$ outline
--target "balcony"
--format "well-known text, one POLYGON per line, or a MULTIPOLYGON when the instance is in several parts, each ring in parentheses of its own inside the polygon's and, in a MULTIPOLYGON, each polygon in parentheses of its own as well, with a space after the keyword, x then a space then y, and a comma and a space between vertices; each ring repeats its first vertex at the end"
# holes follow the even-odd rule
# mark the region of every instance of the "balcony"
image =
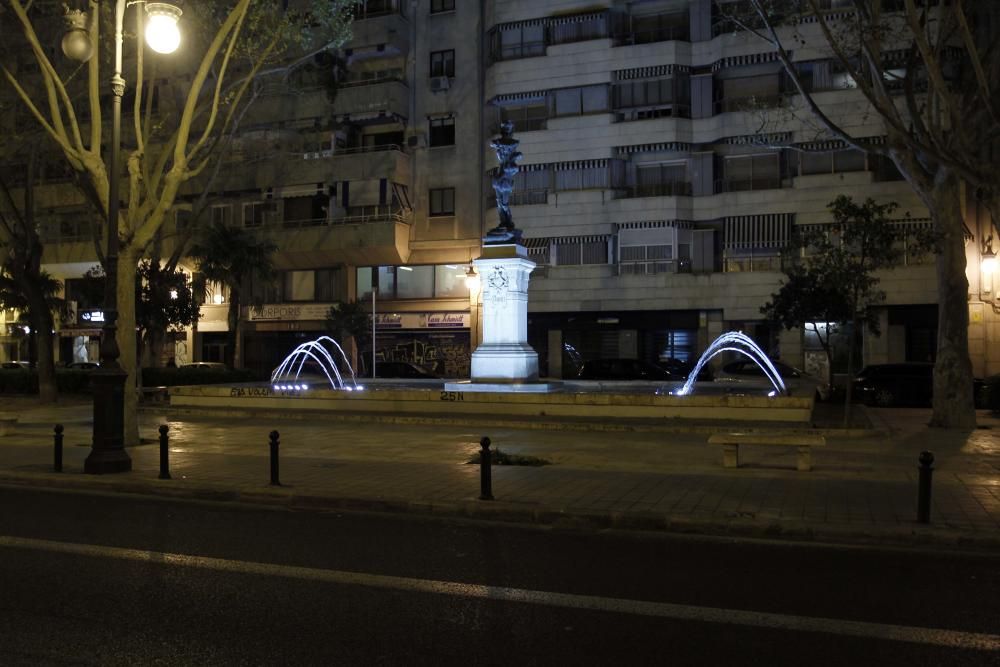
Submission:
POLYGON ((350 59, 355 62, 366 58, 389 57, 407 53, 409 49, 409 24, 402 10, 403 2, 389 3, 368 3, 369 10, 356 13, 352 28, 352 37, 346 46, 351 52, 350 59))
POLYGON ((638 185, 631 185, 622 190, 618 191, 617 198, 631 198, 654 197, 677 196, 691 196, 692 192, 692 188, 691 183, 682 181, 668 181, 657 183, 649 183, 638 185))
POLYGON ((263 224, 250 228, 255 234, 273 241, 280 247, 275 262, 281 269, 306 268, 340 263, 355 264, 404 264, 407 257, 410 232, 410 213, 397 207, 383 205, 350 207, 345 213, 324 218, 285 218, 275 215, 265 217, 263 224))
POLYGON ((715 181, 715 193, 718 194, 730 192, 751 191, 778 189, 783 187, 782 179, 778 177, 756 177, 749 179, 724 179, 715 181))
POLYGON ((408 86, 402 81, 390 79, 373 82, 369 85, 353 86, 342 89, 337 96, 336 105, 338 115, 343 114, 350 116, 361 116, 373 114, 381 114, 407 118, 409 111, 409 93, 408 86))
POLYGON ((356 181, 385 178, 393 182, 410 183, 410 158, 399 145, 389 145, 359 147, 346 149, 340 148, 305 152, 301 154, 301 159, 290 159, 281 163, 278 169, 267 175, 271 182, 258 184, 262 187, 278 184, 286 184, 324 182, 332 172, 338 180, 356 181))
POLYGON ((715 100, 713 104, 713 115, 729 112, 740 112, 753 111, 761 109, 768 109, 781 107, 784 103, 784 96, 780 94, 763 94, 732 98, 715 100))

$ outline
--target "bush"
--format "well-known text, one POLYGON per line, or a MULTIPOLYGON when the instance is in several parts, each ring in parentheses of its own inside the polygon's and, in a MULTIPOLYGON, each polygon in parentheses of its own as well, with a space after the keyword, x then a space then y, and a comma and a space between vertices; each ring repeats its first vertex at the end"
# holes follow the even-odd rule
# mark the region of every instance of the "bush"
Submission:
MULTIPOLYGON (((36 369, 21 369, 19 370, 0 370, 0 393, 21 394, 38 394, 38 375, 36 369)), ((56 368, 56 382, 58 394, 86 394, 91 392, 90 377, 90 371, 61 369, 56 368)))

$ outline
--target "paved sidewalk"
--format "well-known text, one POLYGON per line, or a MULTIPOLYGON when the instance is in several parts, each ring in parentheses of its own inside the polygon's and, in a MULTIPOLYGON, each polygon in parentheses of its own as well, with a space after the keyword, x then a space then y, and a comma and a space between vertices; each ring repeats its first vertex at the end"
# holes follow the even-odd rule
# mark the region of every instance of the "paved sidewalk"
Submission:
POLYGON ((131 448, 133 473, 102 476, 82 475, 82 464, 89 450, 91 407, 79 402, 52 408, 21 407, 16 431, 0 439, 0 482, 121 491, 269 503, 324 509, 392 509, 577 526, 666 529, 722 534, 782 536, 810 539, 939 544, 1000 548, 1000 421, 981 412, 980 428, 967 434, 927 429, 928 410, 874 410, 869 417, 892 436, 877 438, 828 438, 828 446, 815 452, 813 472, 796 472, 794 448, 748 449, 739 470, 722 469, 720 449, 708 446, 704 433, 630 433, 578 432, 344 422, 316 422, 171 416, 145 411, 141 420, 143 437, 154 441, 159 423, 170 425, 171 480, 157 480, 159 448, 153 443, 131 448), (493 468, 494 502, 479 501, 479 466, 464 464, 477 450, 480 435, 488 435, 501 450, 549 458, 553 466, 493 468), (933 449, 937 455, 931 525, 915 523, 917 456, 922 449, 933 449), (281 433, 281 487, 269 487, 267 433, 276 427, 281 433), (64 474, 52 474, 52 425, 59 421, 66 426, 64 474))

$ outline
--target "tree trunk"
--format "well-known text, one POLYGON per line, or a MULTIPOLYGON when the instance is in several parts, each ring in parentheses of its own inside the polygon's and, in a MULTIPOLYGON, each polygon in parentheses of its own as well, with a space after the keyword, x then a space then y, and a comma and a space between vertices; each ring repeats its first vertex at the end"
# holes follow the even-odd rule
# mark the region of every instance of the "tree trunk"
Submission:
POLYGON ((241 368, 240 331, 240 299, 235 290, 231 290, 227 318, 228 327, 227 334, 226 359, 227 364, 232 368, 241 368))
POLYGON ((850 427, 852 410, 852 382, 854 375, 854 352, 857 341, 858 323, 856 319, 850 326, 848 342, 847 381, 846 380, 843 425, 845 429, 850 427))
POLYGON ((37 362, 36 366, 39 389, 39 400, 44 403, 52 403, 56 401, 58 393, 55 372, 53 341, 53 318, 44 294, 36 282, 28 281, 24 286, 27 299, 33 338, 36 343, 37 362))
POLYGON ((939 307, 937 352, 933 383, 933 413, 930 425, 946 428, 970 429, 975 427, 976 419, 973 397, 973 377, 968 345, 968 281, 966 275, 966 262, 963 219, 961 209, 962 190, 958 178, 949 172, 936 180, 931 211, 939 237, 940 246, 936 264, 939 307))
POLYGON ((126 446, 138 445, 140 441, 138 424, 137 359, 136 315, 135 304, 136 297, 135 290, 138 258, 133 248, 123 247, 119 255, 116 291, 118 315, 116 336, 120 353, 119 362, 123 370, 128 374, 124 390, 124 442, 126 446))

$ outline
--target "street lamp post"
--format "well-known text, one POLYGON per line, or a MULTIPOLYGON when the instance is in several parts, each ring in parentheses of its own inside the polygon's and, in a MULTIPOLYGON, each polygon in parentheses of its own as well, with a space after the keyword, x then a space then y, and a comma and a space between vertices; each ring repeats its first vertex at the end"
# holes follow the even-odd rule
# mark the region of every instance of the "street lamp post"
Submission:
MULTIPOLYGON (((115 40, 114 71, 111 78, 112 98, 112 134, 108 169, 109 191, 105 266, 104 319, 100 347, 100 367, 93 372, 91 378, 93 389, 93 433, 92 448, 84 464, 84 473, 99 474, 131 471, 132 462, 124 447, 124 396, 127 374, 118 362, 120 351, 116 340, 117 322, 117 283, 119 240, 119 156, 121 140, 121 104, 126 82, 122 76, 124 14, 128 0, 115 0, 115 40)), ((147 30, 146 39, 154 50, 161 53, 173 52, 179 44, 176 22, 182 10, 163 3, 148 3, 145 10, 153 17, 149 29, 159 26, 161 32, 147 30)), ((88 60, 94 49, 81 47, 81 39, 90 40, 80 22, 69 19, 69 30, 63 40, 63 49, 67 56, 80 60, 88 60)))

